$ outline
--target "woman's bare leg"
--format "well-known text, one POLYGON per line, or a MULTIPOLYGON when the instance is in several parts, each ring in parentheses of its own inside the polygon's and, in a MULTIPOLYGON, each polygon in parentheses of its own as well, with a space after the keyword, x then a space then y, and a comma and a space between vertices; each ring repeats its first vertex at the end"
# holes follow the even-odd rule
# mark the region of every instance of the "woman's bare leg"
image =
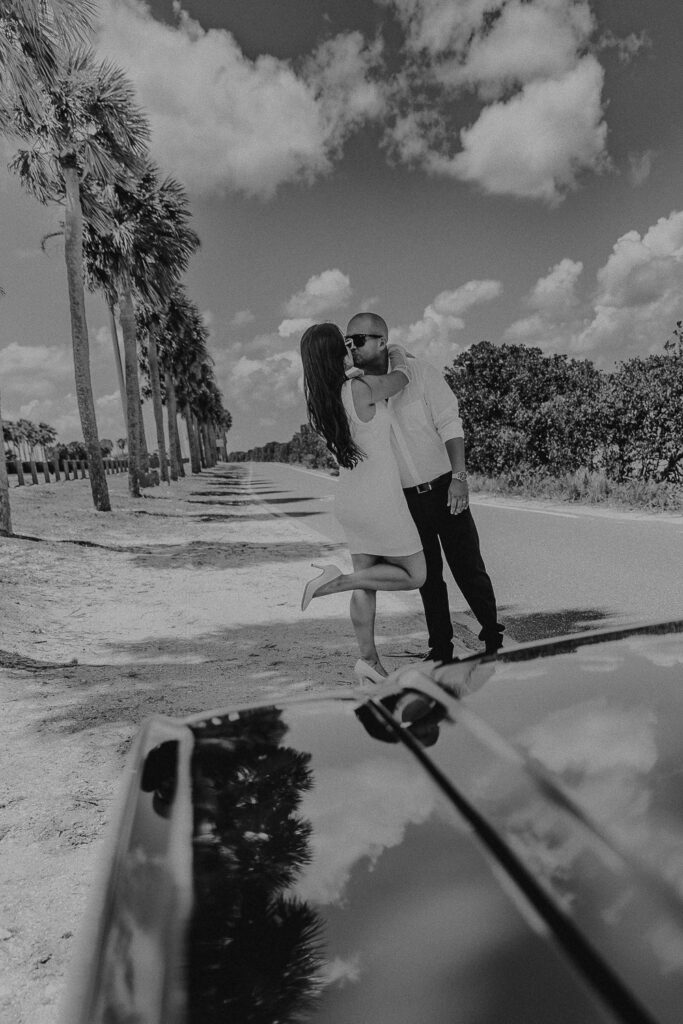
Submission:
MULTIPOLYGON (((327 596, 331 594, 356 590, 383 591, 418 589, 423 585, 426 575, 426 567, 423 551, 405 556, 385 556, 371 564, 347 574, 343 574, 321 586, 313 597, 327 596)), ((367 555, 363 558, 379 558, 379 556, 367 555)))
MULTIPOLYGON (((376 591, 356 589, 352 592, 350 606, 350 616, 357 640, 361 658, 384 675, 385 670, 380 661, 379 655, 376 648, 374 631, 376 611, 376 591)), ((352 557, 354 572, 370 567, 376 563, 378 557, 355 553, 352 557)))

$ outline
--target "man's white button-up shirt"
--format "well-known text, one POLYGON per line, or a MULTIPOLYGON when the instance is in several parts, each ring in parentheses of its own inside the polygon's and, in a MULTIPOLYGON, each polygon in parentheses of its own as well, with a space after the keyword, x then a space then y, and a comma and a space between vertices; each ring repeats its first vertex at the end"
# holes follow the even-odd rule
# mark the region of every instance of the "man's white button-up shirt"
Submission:
POLYGON ((409 355, 408 364, 411 375, 410 383, 388 402, 392 416, 392 446, 399 467, 402 487, 410 487, 431 480, 451 470, 451 465, 445 446, 445 441, 464 436, 457 400, 441 373, 435 366, 409 355))

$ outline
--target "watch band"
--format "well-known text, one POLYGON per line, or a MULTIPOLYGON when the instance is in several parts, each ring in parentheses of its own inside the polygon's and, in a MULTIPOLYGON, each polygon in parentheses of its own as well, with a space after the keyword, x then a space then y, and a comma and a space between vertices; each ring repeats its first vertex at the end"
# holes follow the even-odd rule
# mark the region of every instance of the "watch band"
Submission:
POLYGON ((467 472, 463 470, 464 471, 454 472, 452 474, 452 478, 463 482, 467 482, 468 478, 467 472))

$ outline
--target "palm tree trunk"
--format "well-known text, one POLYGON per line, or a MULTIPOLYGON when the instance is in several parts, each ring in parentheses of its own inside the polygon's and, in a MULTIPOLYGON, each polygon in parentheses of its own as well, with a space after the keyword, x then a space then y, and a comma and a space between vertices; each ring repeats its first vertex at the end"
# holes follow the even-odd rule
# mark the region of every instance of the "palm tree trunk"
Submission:
POLYGON ((109 301, 108 305, 110 324, 110 331, 112 338, 113 348, 121 399, 124 418, 124 423, 127 423, 127 401, 125 381, 118 338, 118 335, 113 302, 109 301))
POLYGON ((217 444, 217 437, 215 425, 213 421, 211 421, 208 426, 209 434, 209 440, 211 448, 212 461, 212 465, 216 465, 218 461, 217 444))
POLYGON ((160 473, 162 481, 169 482, 169 474, 167 454, 164 434, 163 411, 158 357, 156 340, 154 334, 154 327, 148 333, 148 358, 153 407, 160 464, 160 473))
POLYGON ((193 414, 193 425, 196 437, 200 460, 200 464, 202 469, 207 467, 207 462, 203 436, 201 426, 197 416, 193 414))
POLYGON ((76 394, 81 425, 89 459, 89 474, 94 506, 99 511, 110 511, 111 507, 102 455, 99 443, 90 369, 89 342, 85 312, 82 247, 82 235, 83 231, 79 181, 75 158, 67 157, 62 162, 66 193, 64 238, 74 362, 76 394))
POLYGON ((141 472, 140 441, 140 400, 137 364, 137 351, 135 317, 132 295, 132 286, 127 271, 122 277, 119 293, 120 318, 124 349, 126 385, 127 415, 126 421, 128 445, 128 485, 131 496, 140 498, 141 472))
POLYGON ((178 463, 178 468, 179 478, 186 478, 186 473, 184 467, 184 457, 182 451, 180 440, 180 433, 178 429, 176 436, 176 455, 178 463))
POLYGON ((150 469, 150 457, 146 438, 142 405, 142 397, 140 397, 138 421, 139 431, 139 448, 141 475, 141 486, 146 487, 152 486, 158 484, 158 479, 155 479, 150 469))
POLYGON ((170 478, 174 481, 178 480, 180 474, 179 441, 177 419, 177 406, 174 383, 170 373, 165 370, 164 375, 166 391, 166 401, 168 428, 169 444, 170 478))
POLYGON ((0 451, 0 535, 5 536, 12 536, 12 526, 9 493, 9 483, 5 455, 5 447, 1 428, 2 422, 1 411, 0 414, 0 441, 2 444, 0 451))
POLYGON ((187 428, 190 451, 191 472, 198 475, 201 471, 201 459, 199 447, 199 442, 194 425, 193 415, 188 403, 186 404, 183 413, 187 428))

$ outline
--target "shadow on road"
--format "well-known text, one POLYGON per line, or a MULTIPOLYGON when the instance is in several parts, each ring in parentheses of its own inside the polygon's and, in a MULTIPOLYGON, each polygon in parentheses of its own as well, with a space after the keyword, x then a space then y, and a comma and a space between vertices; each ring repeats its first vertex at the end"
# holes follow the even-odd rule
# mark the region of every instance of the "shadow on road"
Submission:
POLYGON ((611 625, 618 616, 604 608, 583 608, 563 609, 547 612, 541 611, 516 614, 509 612, 504 608, 499 610, 501 620, 506 626, 505 639, 519 643, 523 643, 565 635, 611 625))
POLYGON ((175 545, 147 545, 130 549, 133 554, 133 564, 146 569, 158 569, 195 568, 221 570, 274 562, 278 563, 303 559, 313 559, 339 550, 339 543, 318 542, 269 543, 194 541, 187 544, 175 545))

